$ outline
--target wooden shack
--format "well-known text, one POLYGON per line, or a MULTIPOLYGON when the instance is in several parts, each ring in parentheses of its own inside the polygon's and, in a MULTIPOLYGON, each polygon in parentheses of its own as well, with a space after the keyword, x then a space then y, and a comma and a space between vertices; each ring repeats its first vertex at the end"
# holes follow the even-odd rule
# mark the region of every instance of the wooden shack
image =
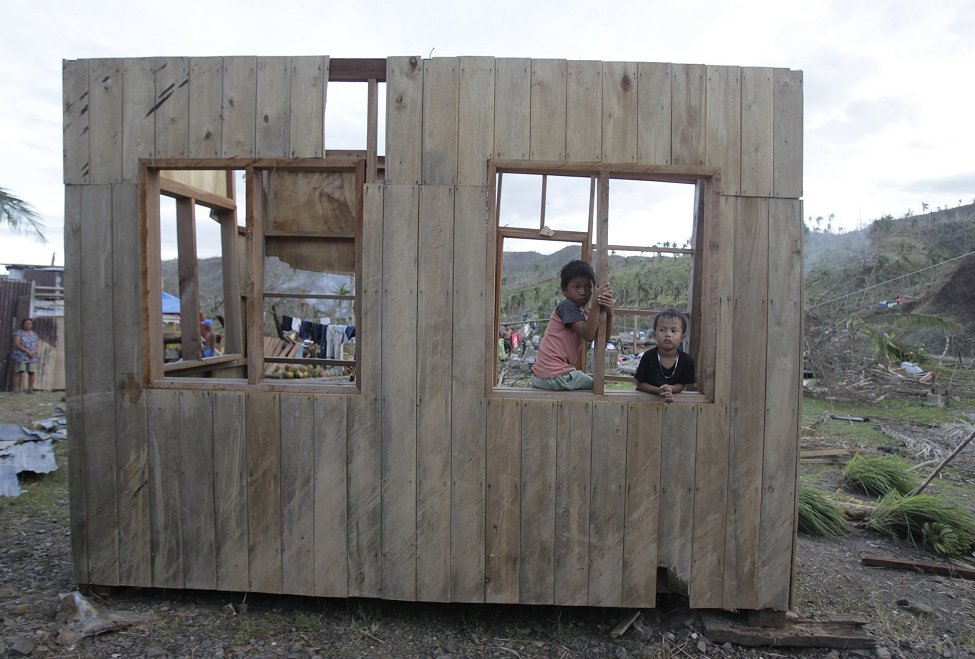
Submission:
POLYGON ((658 590, 684 592, 695 608, 786 610, 790 606, 795 552, 801 317, 802 73, 784 69, 686 64, 457 57, 352 60, 323 57, 77 59, 64 62, 64 143, 67 371, 72 547, 78 583, 430 601, 653 607, 658 590), (563 394, 495 386, 500 230, 496 216, 500 175, 511 172, 588 177, 592 182, 590 230, 571 236, 605 273, 610 182, 616 178, 680 182, 696 190, 690 349, 697 362, 700 388, 668 406, 652 395, 603 388, 563 394), (267 377, 267 304, 263 265, 271 252, 355 277, 355 291, 317 293, 355 307, 356 356, 325 365, 349 368, 352 382, 284 381, 267 377), (226 299, 226 351, 209 361, 194 352, 197 309, 191 219, 201 206, 220 225, 226 299), (180 247, 180 295, 188 340, 180 366, 163 363, 159 316, 160 197, 175 200, 180 247), (363 150, 331 150, 325 114, 330 82, 358 82, 368 89, 366 145, 363 150), (377 99, 385 86, 385 126, 377 126, 377 99), (242 196, 233 192, 236 175, 246 179, 242 196), (299 188, 274 197, 277 184, 299 188))

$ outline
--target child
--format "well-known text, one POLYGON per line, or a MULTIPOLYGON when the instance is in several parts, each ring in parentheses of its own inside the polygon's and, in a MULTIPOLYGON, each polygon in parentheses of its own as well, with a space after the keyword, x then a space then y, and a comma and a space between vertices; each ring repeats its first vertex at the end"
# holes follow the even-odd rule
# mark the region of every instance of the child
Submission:
POLYGON ((580 260, 572 260, 561 269, 561 288, 564 298, 555 308, 540 343, 533 370, 532 386, 550 391, 592 389, 592 377, 575 368, 575 361, 584 343, 595 339, 599 322, 599 308, 605 309, 611 318, 613 301, 611 286, 606 282, 599 287, 595 303, 588 308, 595 284, 595 274, 590 264, 580 260))
POLYGON ((674 395, 684 390, 686 385, 690 385, 696 382, 694 363, 690 355, 679 349, 687 329, 687 322, 685 316, 677 310, 667 309, 657 315, 654 320, 654 337, 658 347, 645 352, 635 374, 637 390, 662 396, 667 404, 674 402, 674 395))

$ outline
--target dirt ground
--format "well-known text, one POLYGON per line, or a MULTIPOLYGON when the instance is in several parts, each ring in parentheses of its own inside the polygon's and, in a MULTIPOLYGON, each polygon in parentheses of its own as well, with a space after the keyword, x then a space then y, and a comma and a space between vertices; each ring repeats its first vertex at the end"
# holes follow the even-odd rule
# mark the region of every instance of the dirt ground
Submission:
MULTIPOLYGON (((637 623, 618 639, 608 633, 629 611, 543 606, 440 605, 395 603, 359 599, 345 600, 260 596, 231 593, 101 588, 91 595, 115 610, 151 614, 152 622, 62 645, 55 640, 63 624, 54 616, 59 594, 75 590, 71 572, 64 446, 57 447, 60 471, 43 477, 21 476, 26 493, 15 499, 0 499, 0 655, 10 656, 99 657, 507 657, 761 657, 975 657, 975 582, 860 565, 860 554, 871 553, 930 560, 941 560, 860 529, 839 539, 798 538, 795 609, 798 614, 853 614, 867 621, 866 629, 877 642, 876 650, 745 648, 708 639, 698 613, 687 609, 682 598, 662 598, 657 609, 643 611, 637 623)), ((0 421, 21 424, 51 416, 62 395, 56 393, 20 394, 0 393, 0 421)))

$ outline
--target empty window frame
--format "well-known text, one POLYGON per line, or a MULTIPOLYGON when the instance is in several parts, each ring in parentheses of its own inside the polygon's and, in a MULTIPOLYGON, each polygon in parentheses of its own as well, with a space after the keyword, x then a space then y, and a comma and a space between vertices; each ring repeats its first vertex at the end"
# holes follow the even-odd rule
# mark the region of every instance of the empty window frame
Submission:
POLYGON ((570 258, 581 258, 593 264, 599 281, 613 281, 616 300, 613 328, 601 323, 591 358, 583 352, 575 366, 592 374, 595 394, 618 388, 632 392, 632 375, 617 372, 615 353, 606 354, 607 341, 613 337, 616 346, 629 339, 628 348, 644 349, 636 337, 650 325, 653 316, 665 307, 678 307, 689 319, 686 347, 698 363, 700 390, 711 399, 714 383, 701 380, 701 373, 712 372, 715 324, 702 319, 702 302, 713 283, 704 274, 710 260, 712 270, 718 255, 713 245, 708 250, 704 235, 708 227, 715 231, 719 188, 718 172, 715 168, 666 166, 557 164, 525 161, 490 161, 492 216, 496 226, 494 275, 495 309, 491 348, 495 366, 491 386, 528 386, 531 357, 520 367, 506 358, 503 336, 511 326, 525 328, 522 319, 534 319, 536 333, 542 333, 555 303, 561 296, 557 272, 570 258), (547 253, 560 249, 547 277, 525 275, 506 264, 505 250, 531 250, 547 253), (638 276, 658 272, 663 266, 670 277, 641 282, 638 276), (649 200, 647 212, 634 218, 634 209, 649 200), (634 267, 640 269, 632 282, 634 267), (540 286, 553 295, 539 292, 540 286))
POLYGON ((233 160, 143 160, 143 204, 146 310, 145 371, 150 382, 176 378, 228 378, 252 384, 263 382, 349 387, 357 382, 359 355, 347 346, 357 324, 359 300, 356 284, 360 281, 362 204, 365 159, 233 160), (200 290, 209 283, 200 278, 193 228, 197 207, 207 208, 220 227, 219 246, 205 245, 220 255, 223 304, 221 354, 205 355, 207 326, 200 324, 200 290), (168 361, 163 333, 162 278, 164 212, 168 198, 175 200, 179 274, 179 317, 180 350, 176 360, 168 361), (345 340, 332 342, 339 348, 333 353, 323 351, 325 330, 318 332, 318 341, 307 340, 300 329, 284 328, 283 317, 320 323, 330 311, 341 323, 345 340), (240 226, 233 187, 234 170, 242 171, 246 189, 244 226, 240 226), (198 182, 209 180, 227 181, 223 189, 198 182), (189 182, 172 182, 173 177, 189 182))

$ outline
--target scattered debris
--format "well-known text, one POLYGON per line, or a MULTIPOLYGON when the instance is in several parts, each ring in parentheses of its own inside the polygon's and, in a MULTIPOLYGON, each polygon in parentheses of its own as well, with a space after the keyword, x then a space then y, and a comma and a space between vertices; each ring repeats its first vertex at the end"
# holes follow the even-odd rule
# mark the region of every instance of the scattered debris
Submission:
POLYGON ((65 621, 57 636, 58 643, 62 645, 70 645, 86 637, 150 622, 157 618, 151 613, 117 612, 92 602, 78 591, 61 595, 57 610, 58 618, 65 621))
POLYGON ((935 611, 934 608, 926 604, 912 602, 905 598, 897 599, 897 605, 909 611, 918 615, 933 615, 935 611))
POLYGON ((800 448, 800 461, 808 463, 844 464, 850 460, 853 456, 858 454, 858 449, 842 448, 800 448))
POLYGON ((828 418, 835 420, 843 420, 853 422, 868 422, 871 420, 867 417, 846 415, 842 415, 828 414, 828 418))
POLYGON ((867 554, 863 554, 861 558, 861 564, 869 566, 885 567, 897 569, 969 579, 975 579, 975 568, 968 568, 946 563, 937 563, 925 561, 900 559, 895 557, 890 557, 867 554))
POLYGON ((954 451, 942 460, 941 462, 933 471, 911 494, 916 495, 923 491, 933 478, 938 475, 945 466, 967 446, 975 439, 975 429, 957 447, 954 451))
POLYGON ((50 473, 58 469, 53 450, 53 440, 65 441, 67 437, 64 416, 36 422, 44 430, 37 430, 9 423, 0 423, 0 496, 15 497, 22 493, 17 475, 22 472, 50 473))

